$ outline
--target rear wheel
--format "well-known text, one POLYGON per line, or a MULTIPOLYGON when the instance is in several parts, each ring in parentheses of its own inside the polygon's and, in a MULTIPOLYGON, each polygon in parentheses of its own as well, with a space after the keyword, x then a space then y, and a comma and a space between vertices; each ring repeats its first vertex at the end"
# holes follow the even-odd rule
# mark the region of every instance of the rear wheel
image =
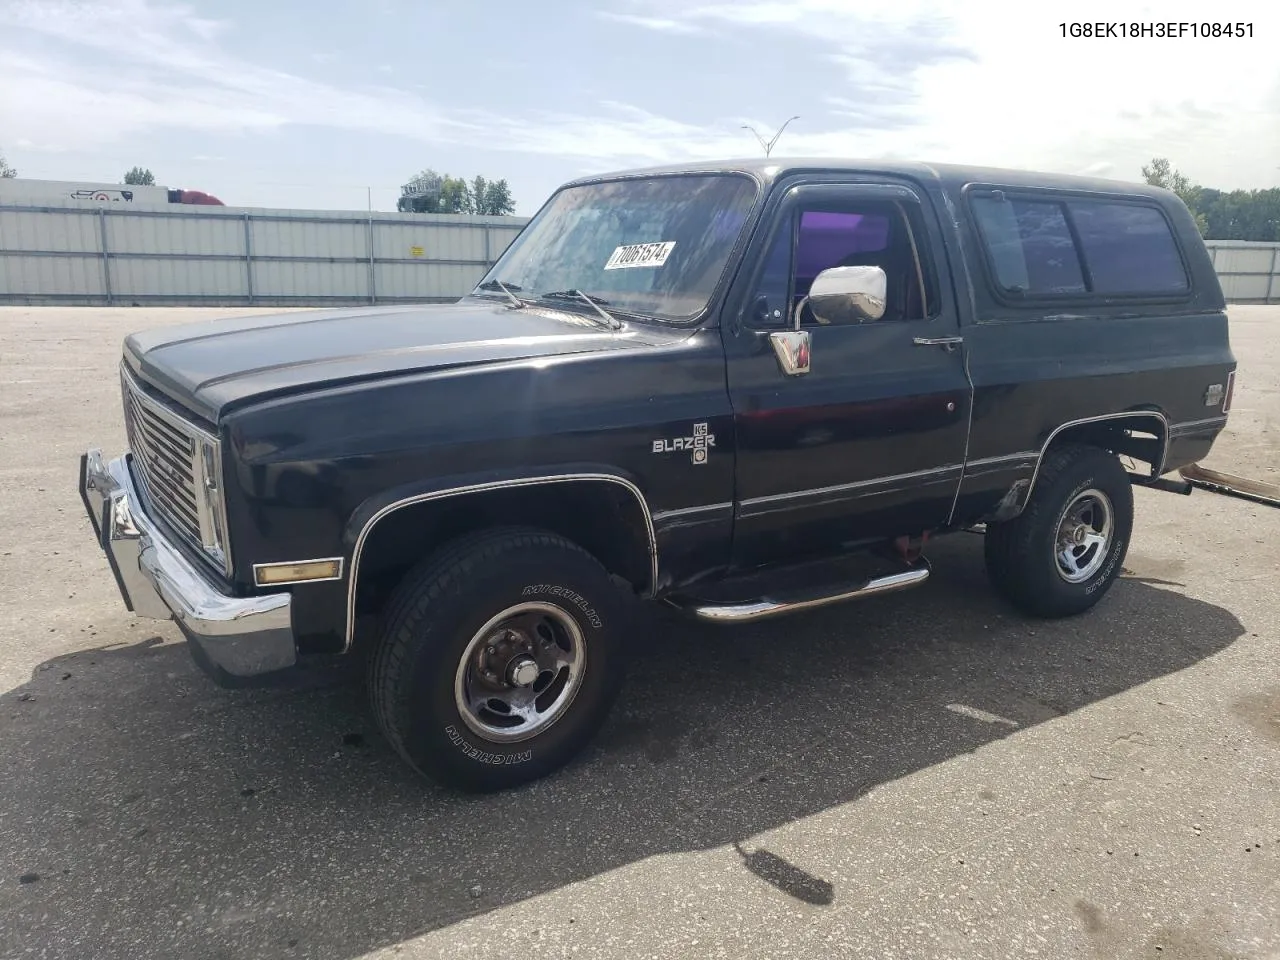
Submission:
POLYGON ((984 544, 987 570, 994 587, 1017 608, 1031 615, 1052 618, 1069 616, 1088 610, 1102 598, 1119 575, 1132 531, 1133 515, 1132 489, 1127 473, 1114 455, 1093 446, 1065 445, 1047 453, 1028 504, 1019 516, 1009 521, 988 524, 984 544))
POLYGON ((378 722, 393 747, 418 771, 449 786, 478 791, 506 788, 540 777, 564 765, 587 744, 604 720, 622 684, 626 597, 592 556, 562 537, 536 530, 506 529, 483 532, 450 545, 409 574, 390 601, 382 637, 370 664, 370 695, 378 722))

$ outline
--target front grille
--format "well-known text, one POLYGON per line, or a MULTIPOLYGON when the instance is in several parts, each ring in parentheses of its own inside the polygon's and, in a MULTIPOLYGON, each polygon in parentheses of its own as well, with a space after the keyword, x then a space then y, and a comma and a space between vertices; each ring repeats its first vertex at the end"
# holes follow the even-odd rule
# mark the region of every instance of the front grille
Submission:
POLYGON ((203 550, 206 542, 202 532, 197 477, 200 473, 198 433, 193 427, 146 396, 128 373, 122 372, 125 426, 136 475, 145 496, 160 519, 192 545, 203 550))

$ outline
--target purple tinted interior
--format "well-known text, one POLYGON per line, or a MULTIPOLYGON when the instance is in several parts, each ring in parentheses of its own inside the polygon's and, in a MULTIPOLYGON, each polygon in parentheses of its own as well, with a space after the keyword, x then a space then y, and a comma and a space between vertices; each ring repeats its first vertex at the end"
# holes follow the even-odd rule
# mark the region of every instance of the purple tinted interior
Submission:
POLYGON ((851 253, 883 250, 887 246, 889 223, 887 216, 807 211, 802 216, 796 253, 795 269, 797 278, 810 281, 822 270, 834 266, 851 253))

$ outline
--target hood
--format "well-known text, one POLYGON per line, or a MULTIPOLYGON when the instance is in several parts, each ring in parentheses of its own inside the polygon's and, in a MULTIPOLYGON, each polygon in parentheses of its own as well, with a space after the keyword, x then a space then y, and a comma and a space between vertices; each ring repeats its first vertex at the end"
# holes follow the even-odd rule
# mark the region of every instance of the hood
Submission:
POLYGON ((293 391, 376 377, 488 363, 667 344, 686 338, 690 331, 633 324, 611 331, 587 315, 536 306, 515 310, 499 300, 467 299, 454 304, 353 308, 241 317, 156 329, 130 335, 125 341, 125 360, 141 377, 213 423, 228 407, 293 391))

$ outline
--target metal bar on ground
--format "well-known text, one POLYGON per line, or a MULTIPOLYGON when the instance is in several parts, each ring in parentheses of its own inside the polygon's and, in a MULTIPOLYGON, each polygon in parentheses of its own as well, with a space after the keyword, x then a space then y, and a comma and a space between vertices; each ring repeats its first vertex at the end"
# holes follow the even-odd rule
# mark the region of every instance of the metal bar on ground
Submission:
POLYGON ((1202 467, 1198 463, 1179 469, 1180 475, 1187 481, 1202 488, 1238 496, 1280 508, 1280 485, 1250 479, 1202 467))

